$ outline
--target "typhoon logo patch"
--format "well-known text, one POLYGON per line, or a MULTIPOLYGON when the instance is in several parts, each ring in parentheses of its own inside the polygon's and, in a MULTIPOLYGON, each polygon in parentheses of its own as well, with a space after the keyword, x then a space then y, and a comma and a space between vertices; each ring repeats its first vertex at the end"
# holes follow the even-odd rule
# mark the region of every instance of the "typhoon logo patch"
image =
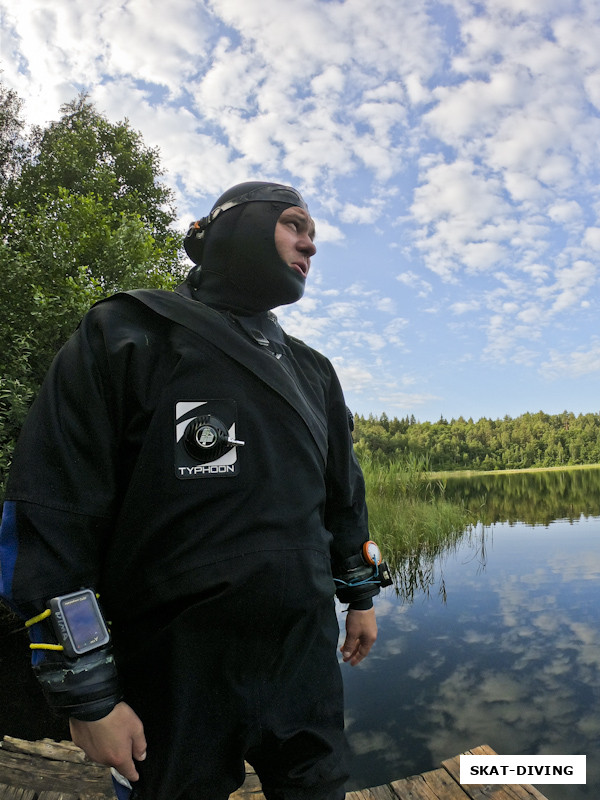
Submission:
POLYGON ((225 399, 198 401, 178 401, 175 406, 175 468, 177 477, 182 480, 209 477, 230 477, 239 474, 238 450, 245 443, 236 437, 236 428, 237 418, 235 401, 225 399))

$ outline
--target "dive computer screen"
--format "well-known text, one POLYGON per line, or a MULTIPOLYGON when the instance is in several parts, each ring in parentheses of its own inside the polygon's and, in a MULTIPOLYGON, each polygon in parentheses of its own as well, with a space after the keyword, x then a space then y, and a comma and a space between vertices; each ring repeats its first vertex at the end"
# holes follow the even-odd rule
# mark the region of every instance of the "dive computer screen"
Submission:
POLYGON ((54 598, 49 603, 52 613, 52 619, 59 641, 63 646, 67 655, 76 656, 105 645, 109 640, 109 635, 94 594, 91 590, 84 590, 70 594, 54 598))

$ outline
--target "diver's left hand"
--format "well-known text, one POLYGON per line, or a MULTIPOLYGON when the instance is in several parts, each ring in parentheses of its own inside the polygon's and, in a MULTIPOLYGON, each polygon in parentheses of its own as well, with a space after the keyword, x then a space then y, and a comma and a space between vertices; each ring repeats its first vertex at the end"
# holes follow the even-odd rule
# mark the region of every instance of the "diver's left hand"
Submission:
POLYGON ((369 653, 377 637, 377 626, 374 608, 364 610, 355 610, 349 609, 346 616, 346 637, 341 649, 342 656, 344 662, 349 662, 352 667, 359 664, 369 653))

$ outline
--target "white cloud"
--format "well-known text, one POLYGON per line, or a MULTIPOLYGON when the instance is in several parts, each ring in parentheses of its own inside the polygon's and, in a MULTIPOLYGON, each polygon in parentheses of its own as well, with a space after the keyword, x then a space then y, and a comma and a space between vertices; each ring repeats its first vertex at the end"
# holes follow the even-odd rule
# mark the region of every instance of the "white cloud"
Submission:
POLYGON ((465 138, 477 134, 485 134, 495 130, 506 109, 518 103, 522 97, 523 87, 517 76, 506 72, 498 72, 490 76, 490 80, 469 80, 457 85, 440 87, 432 92, 437 102, 433 109, 424 116, 424 121, 438 137, 452 144, 461 144, 465 138))
POLYGON ((371 224, 378 218, 380 211, 373 205, 360 207, 354 204, 348 203, 343 208, 339 215, 341 221, 345 223, 354 224, 354 223, 365 224, 371 224))
POLYGON ((570 267, 557 270, 555 288, 557 295, 552 306, 552 311, 557 312, 567 310, 582 300, 596 282, 597 274, 597 266, 587 261, 579 260, 570 267))
POLYGON ((389 409, 396 413, 407 413, 417 411, 423 406, 432 402, 440 399, 438 396, 425 393, 410 393, 399 391, 394 391, 384 390, 376 397, 379 401, 381 409, 389 409))
POLYGON ((377 310, 389 314, 393 313, 396 307, 396 303, 395 300, 389 297, 385 297, 380 299, 376 301, 376 306, 377 310))
POLYGON ((598 70, 584 78, 584 86, 590 102, 600 111, 600 70, 598 70))
POLYGON ((600 251, 600 227, 591 227, 586 229, 583 239, 583 243, 595 251, 600 251))
POLYGON ((400 331, 404 330, 408 327, 409 323, 405 318, 395 318, 385 326, 383 333, 384 335, 391 344, 402 345, 403 341, 399 336, 400 331))
MULTIPOLYGON (((364 332, 359 338, 362 343, 366 343, 369 349, 375 352, 383 350, 387 343, 386 337, 376 333, 364 332)), ((355 334, 352 335, 353 342, 355 338, 355 334)))
POLYGON ((347 302, 339 302, 330 304, 327 309, 330 316, 335 319, 347 322, 354 322, 356 315, 356 311, 357 309, 356 304, 347 302))
POLYGON ((469 301, 462 301, 454 303, 450 306, 451 311, 456 315, 460 315, 477 311, 480 307, 480 302, 475 300, 469 301))
POLYGON ((555 223, 568 223, 581 220, 582 215, 582 209, 580 205, 576 200, 564 201, 559 199, 551 205, 548 211, 549 216, 555 223))
POLYGON ((504 258, 505 252, 500 242, 481 241, 481 230, 482 226, 495 226, 498 221, 509 215, 510 211, 502 191, 502 186, 496 177, 483 175, 471 161, 458 160, 453 163, 442 163, 429 166, 423 174, 423 183, 415 189, 411 212, 416 222, 420 226, 416 239, 416 246, 422 251, 425 262, 432 271, 446 279, 464 267, 475 270, 489 268, 504 258))
POLYGON ((542 363, 540 372, 546 377, 563 379, 572 378, 580 378, 587 375, 600 374, 600 341, 596 339, 590 343, 588 349, 582 347, 574 351, 566 353, 551 351, 549 360, 542 363))
POLYGON ((527 305, 523 310, 518 313, 518 319, 526 325, 531 325, 537 328, 542 327, 546 321, 546 310, 541 306, 531 305, 527 305))
POLYGON ((343 241, 345 237, 341 229, 330 222, 324 219, 317 217, 315 221, 316 234, 315 241, 317 248, 321 242, 339 243, 343 241))
POLYGON ((366 366, 353 364, 346 364, 339 357, 331 359, 341 384, 345 391, 351 390, 355 393, 360 394, 372 390, 374 381, 374 375, 366 366))
POLYGON ((397 274, 396 278, 399 282, 408 287, 418 291, 419 295, 423 297, 431 293, 433 287, 431 283, 422 279, 412 271, 397 274))
POLYGON ((337 65, 325 66, 321 73, 312 78, 311 83, 311 88, 316 95, 339 95, 343 90, 346 84, 346 77, 342 68, 337 65))

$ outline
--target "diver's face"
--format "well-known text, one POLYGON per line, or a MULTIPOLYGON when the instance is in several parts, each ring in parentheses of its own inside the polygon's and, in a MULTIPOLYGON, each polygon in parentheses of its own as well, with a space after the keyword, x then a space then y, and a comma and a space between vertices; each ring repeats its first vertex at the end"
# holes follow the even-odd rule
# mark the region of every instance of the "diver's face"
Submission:
POLYGON ((277 252, 288 268, 293 270, 305 281, 310 268, 311 257, 316 253, 316 247, 314 243, 315 227, 313 220, 305 210, 297 206, 293 206, 284 210, 277 221, 274 235, 277 252))

